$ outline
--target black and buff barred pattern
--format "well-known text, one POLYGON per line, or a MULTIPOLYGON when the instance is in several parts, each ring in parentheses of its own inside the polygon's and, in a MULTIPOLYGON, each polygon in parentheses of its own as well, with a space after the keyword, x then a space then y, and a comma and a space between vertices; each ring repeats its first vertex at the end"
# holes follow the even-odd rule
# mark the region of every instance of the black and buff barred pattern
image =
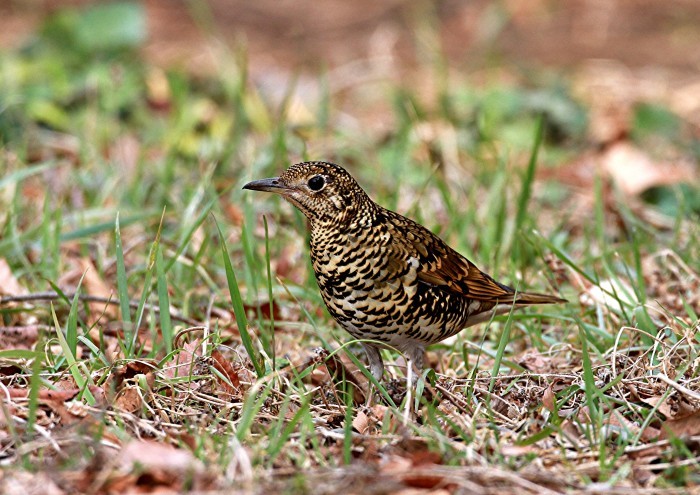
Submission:
MULTIPOLYGON (((319 288, 329 311, 339 324, 355 338, 382 342, 399 349, 420 372, 425 347, 454 335, 466 327, 489 319, 495 314, 506 312, 513 306, 566 302, 560 297, 519 292, 494 280, 424 227, 409 219, 375 204, 353 178, 340 166, 325 162, 306 162, 293 165, 279 177, 249 182, 244 188, 278 193, 302 211, 309 220, 311 257, 319 288)), ((375 343, 364 343, 372 374, 379 380, 383 373, 382 358, 375 343)))

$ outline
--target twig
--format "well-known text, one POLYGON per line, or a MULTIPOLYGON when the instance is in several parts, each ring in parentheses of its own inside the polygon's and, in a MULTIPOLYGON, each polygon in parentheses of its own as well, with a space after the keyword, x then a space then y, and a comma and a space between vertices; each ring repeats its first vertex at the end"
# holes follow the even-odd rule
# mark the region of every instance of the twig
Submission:
MULTIPOLYGON (((0 306, 10 303, 16 303, 40 301, 51 301, 64 298, 56 292, 51 291, 20 295, 0 296, 0 306)), ((78 299, 83 302, 94 302, 117 306, 120 304, 119 299, 111 297, 105 297, 86 294, 79 294, 78 299)), ((191 326, 201 326, 201 322, 182 316, 175 312, 169 311, 171 318, 180 322, 185 323, 191 326)), ((160 313, 160 307, 148 304, 144 304, 144 309, 160 313)), ((129 301, 129 307, 133 309, 139 309, 139 303, 135 301, 129 301)), ((75 292, 66 292, 65 297, 72 300, 75 296, 75 292)))
POLYGON ((655 376, 663 381, 678 391, 691 397, 697 400, 700 400, 700 394, 694 391, 689 389, 682 385, 672 380, 664 374, 661 373, 655 376))

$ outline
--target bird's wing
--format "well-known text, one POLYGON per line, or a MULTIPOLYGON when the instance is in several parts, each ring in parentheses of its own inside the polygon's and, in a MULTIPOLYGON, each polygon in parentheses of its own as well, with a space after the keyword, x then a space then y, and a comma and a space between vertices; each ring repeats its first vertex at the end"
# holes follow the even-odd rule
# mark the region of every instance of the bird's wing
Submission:
POLYGON ((484 301, 506 303, 513 301, 514 291, 510 288, 497 282, 491 277, 477 268, 474 264, 441 241, 431 243, 427 256, 418 274, 418 279, 425 283, 444 288, 468 298, 484 301))
POLYGON ((515 291, 509 287, 497 282, 491 277, 477 268, 474 264, 454 250, 424 227, 404 217, 394 218, 391 234, 392 238, 388 255, 391 259, 390 266, 404 266, 413 260, 417 261, 417 277, 420 282, 449 291, 462 296, 481 301, 508 303, 513 301, 515 291))

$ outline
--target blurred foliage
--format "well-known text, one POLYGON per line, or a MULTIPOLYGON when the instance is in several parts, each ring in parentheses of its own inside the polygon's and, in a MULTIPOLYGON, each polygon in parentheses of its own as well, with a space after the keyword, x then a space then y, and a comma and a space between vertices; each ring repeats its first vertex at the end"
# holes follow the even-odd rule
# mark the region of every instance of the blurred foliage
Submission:
POLYGON ((642 197, 647 203, 652 204, 662 212, 667 215, 673 217, 684 217, 691 214, 700 215, 700 186, 684 183, 673 186, 659 186, 651 188, 643 193, 642 197))
POLYGON ((120 117, 128 117, 135 108, 134 87, 144 84, 141 64, 134 51, 146 40, 146 24, 144 8, 137 2, 116 2, 92 5, 83 10, 71 9, 62 10, 47 18, 41 30, 20 52, 0 55, 0 69, 4 76, 0 84, 0 127, 2 142, 25 135, 29 122, 63 132, 77 131, 82 120, 75 113, 96 102, 101 112, 112 113, 120 117))
POLYGON ((636 141, 640 142, 654 135, 658 135, 670 140, 678 139, 679 134, 681 130, 681 122, 678 116, 665 107, 656 104, 648 103, 641 103, 635 106, 631 135, 636 141))
POLYGON ((494 85, 486 89, 458 88, 450 95, 443 96, 441 100, 441 109, 453 124, 479 131, 470 138, 472 147, 481 142, 489 142, 496 138, 511 145, 520 150, 528 150, 532 144, 532 129, 537 116, 542 115, 545 120, 545 139, 552 144, 559 144, 571 142, 581 142, 584 137, 588 119, 586 110, 582 105, 573 99, 568 89, 561 85, 536 89, 508 86, 494 85))
POLYGON ((79 57, 87 57, 93 55, 115 55, 126 50, 132 50, 138 48, 146 39, 147 33, 145 11, 142 5, 137 2, 109 2, 94 4, 82 10, 63 10, 48 19, 41 32, 41 41, 55 47, 60 51, 73 54, 79 57))
MULTIPOLYGON (((513 341, 508 343, 508 368, 519 369, 519 350, 536 349, 547 363, 554 348, 574 352, 560 363, 591 371, 578 363, 581 342, 590 342, 595 354, 618 342, 637 345, 636 333, 629 339, 618 331, 622 325, 654 334, 661 327, 645 313, 646 282, 642 272, 644 255, 672 248, 690 265, 697 257, 697 233, 678 221, 674 231, 657 229, 572 172, 583 149, 595 155, 588 140, 589 112, 564 83, 502 82, 473 86, 465 82, 445 87, 437 96, 403 82, 383 85, 379 97, 390 106, 377 109, 347 108, 367 95, 366 88, 322 88, 317 102, 299 96, 298 81, 284 82, 282 102, 249 78, 245 52, 221 61, 221 72, 204 76, 149 66, 138 52, 147 36, 144 8, 136 2, 111 2, 57 12, 22 50, 0 54, 0 130, 2 141, 0 203, 0 256, 29 290, 40 291, 75 269, 72 258, 75 252, 94 263, 107 287, 118 287, 121 299, 145 300, 180 309, 184 315, 210 322, 214 303, 222 316, 230 309, 226 274, 235 271, 254 330, 278 337, 286 359, 265 363, 269 370, 301 362, 311 346, 348 340, 324 313, 303 244, 305 232, 302 215, 282 201, 240 191, 243 180, 276 174, 296 157, 334 160, 347 166, 377 202, 419 220, 491 273, 529 289, 550 291, 549 283, 566 291, 573 305, 548 308, 548 318, 514 314, 513 341), (295 328, 275 330, 261 310, 269 301, 279 305, 295 328), (148 243, 155 238, 161 243, 155 259, 158 294, 154 294, 148 243), (539 119, 544 123, 540 154, 528 164, 539 119), (584 302, 582 287, 599 288, 602 301, 584 302), (627 287, 640 297, 626 301, 609 288, 627 287), (117 215, 127 251, 113 237, 117 215), (231 270, 222 266, 222 246, 230 256, 231 270), (566 282, 567 266, 574 270, 576 283, 566 282), (213 228, 212 214, 222 226, 221 232, 213 228), (264 214, 270 233, 260 224, 264 214), (537 174, 564 171, 563 176, 537 174), (630 240, 629 232, 643 232, 630 240), (553 171, 542 165, 562 166, 553 171)), ((283 412, 274 421, 257 416, 255 439, 247 439, 254 465, 312 465, 303 435, 294 440, 300 451, 277 450, 271 457, 268 438, 283 444, 295 425, 283 412)), ((652 138, 687 154, 683 122, 663 106, 642 104, 636 106, 632 134, 641 144, 652 138)), ((462 336, 481 345, 445 344, 450 369, 477 371, 491 360, 504 319, 471 329, 462 336)), ((697 184, 651 188, 642 199, 676 218, 700 212, 697 184)), ((208 463, 220 453, 235 453, 223 434, 196 419, 192 435, 201 444, 198 456, 208 463)), ((591 372, 557 395, 563 405, 582 391, 585 379, 589 391, 599 386, 591 372)), ((487 448, 473 450, 490 462, 501 462, 500 437, 482 437, 487 448)), ((587 418, 611 406, 598 407, 603 391, 587 400, 587 418)), ((316 442, 315 418, 308 413, 300 430, 316 442)), ((540 400, 535 400, 532 420, 559 420, 560 414, 543 415, 540 400)), ((474 428, 499 435, 506 430, 490 419, 474 428)), ((154 313, 147 318, 154 343, 163 324, 154 313)), ((607 437, 600 437, 600 452, 589 458, 608 459, 607 437)), ((85 358, 94 371, 104 366, 94 355, 85 358)), ((459 439, 454 458, 461 463, 464 443, 459 439)), ((331 466, 335 458, 316 451, 316 457, 331 466)), ((435 437, 453 448, 440 426, 435 437)), ((236 346, 241 333, 239 325, 229 343, 236 346)), ((282 388, 278 395, 289 401, 291 388, 282 388)), ((250 394, 251 400, 266 403, 266 395, 250 394)), ((606 362, 611 354, 600 352, 595 362, 606 362)), ((643 408, 627 414, 636 423, 643 408)), ((153 345, 152 357, 168 352, 153 345)), ((670 332, 675 347, 683 334, 670 332)), ((512 418, 493 414, 487 401, 488 418, 512 418)))

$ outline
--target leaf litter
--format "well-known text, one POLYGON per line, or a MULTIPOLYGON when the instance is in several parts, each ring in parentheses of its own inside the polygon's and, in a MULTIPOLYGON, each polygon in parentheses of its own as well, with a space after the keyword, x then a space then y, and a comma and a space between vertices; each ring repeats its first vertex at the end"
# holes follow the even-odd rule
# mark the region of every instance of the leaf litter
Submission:
MULTIPOLYGON (((601 403, 595 418, 586 403, 581 350, 564 342, 546 352, 529 349, 513 359, 523 372, 493 377, 481 371, 472 377, 445 375, 438 358, 435 382, 426 383, 425 400, 409 428, 379 399, 366 378, 345 354, 316 349, 269 377, 275 383, 257 415, 257 436, 281 419, 290 424, 307 396, 321 442, 317 448, 326 457, 342 456, 347 405, 344 398, 348 384, 352 384, 352 466, 333 474, 318 464, 307 480, 324 479, 330 488, 352 472, 354 481, 398 491, 415 489, 449 493, 466 490, 476 493, 495 493, 493 486, 514 493, 559 493, 582 484, 561 461, 580 465, 587 478, 604 482, 596 446, 590 442, 591 429, 602 425, 600 441, 617 453, 616 466, 633 463, 637 486, 652 486, 665 465, 671 466, 677 457, 674 439, 679 439, 692 455, 700 455, 700 387, 692 369, 682 365, 691 361, 694 338, 691 328, 661 310, 682 307, 678 297, 696 308, 697 273, 669 250, 645 258, 641 266, 654 287, 653 318, 673 332, 655 336, 653 353, 636 343, 647 335, 644 330, 624 325, 620 312, 633 301, 621 300, 613 294, 630 291, 612 285, 583 283, 565 268, 559 275, 581 291, 581 305, 595 307, 628 337, 594 361, 593 372, 601 403), (509 460, 509 471, 491 465, 486 459, 497 454, 509 460), (290 383, 308 369, 303 395, 290 383), (429 425, 439 425, 442 436, 437 437, 429 425)), ((62 373, 42 374, 42 385, 38 390, 35 428, 43 432, 43 440, 27 444, 5 435, 3 455, 7 464, 20 456, 40 456, 60 464, 78 439, 65 443, 66 433, 76 428, 84 432, 102 429, 102 440, 93 447, 96 455, 113 460, 71 477, 59 477, 58 487, 88 488, 95 493, 113 493, 127 489, 150 492, 154 490, 211 489, 224 486, 225 480, 216 477, 193 453, 198 428, 220 429, 230 421, 240 421, 246 401, 257 386, 253 368, 247 358, 226 345, 215 345, 200 336, 207 327, 193 327, 179 332, 173 356, 161 363, 152 359, 124 360, 116 344, 110 365, 93 371, 91 391, 100 400, 92 407, 78 399, 82 389, 62 373), (135 438, 124 439, 123 427, 135 438)), ((32 358, 4 358, 2 382, 4 422, 20 433, 29 418, 29 384, 24 369, 31 368, 32 358)), ((19 331, 30 349, 52 329, 18 325, 19 331)), ((285 465, 280 463, 262 486, 273 490, 285 477, 285 465)), ((99 327, 102 320, 88 317, 92 312, 105 316, 103 306, 86 305, 86 320, 99 327)), ((396 377, 394 401, 403 398, 399 370, 390 371, 396 377)), ((121 333, 102 333, 103 343, 119 340, 121 333)), ((20 476, 6 475, 3 487, 22 482, 20 476)), ((14 318, 20 323, 24 315, 16 313, 14 318)), ((491 366, 486 357, 479 366, 491 366)))
MULTIPOLYGON (((115 263, 62 242, 59 286, 70 295, 84 274, 82 293, 99 298, 79 307, 80 320, 89 328, 75 350, 83 359, 102 351, 86 374, 94 385, 78 385, 62 363, 54 326, 48 324, 49 299, 63 318, 68 311, 57 297, 35 299, 4 259, 0 259, 0 306, 4 310, 0 338, 0 351, 30 351, 23 354, 0 354, 1 425, 0 432, 0 490, 4 493, 173 493, 236 489, 264 493, 288 491, 290 487, 315 493, 538 493, 686 493, 694 487, 669 488, 665 476, 686 466, 697 467, 700 456, 698 358, 696 354, 700 287, 697 268, 671 249, 641 256, 638 276, 647 290, 639 302, 633 277, 594 266, 606 275, 593 282, 555 256, 546 260, 554 284, 574 287, 573 316, 586 320, 588 332, 611 333, 606 345, 590 350, 591 370, 587 370, 580 342, 561 323, 542 321, 542 334, 550 339, 536 349, 515 341, 507 373, 491 376, 494 360, 490 338, 482 345, 457 339, 450 350, 431 349, 428 359, 436 374, 427 378, 420 404, 408 425, 341 349, 313 349, 298 337, 315 331, 306 321, 321 315, 319 308, 279 292, 270 301, 251 293, 245 308, 250 318, 275 319, 277 367, 260 380, 240 344, 240 335, 227 300, 212 296, 212 303, 196 307, 175 340, 173 354, 163 356, 160 330, 143 321, 136 340, 137 356, 124 354, 125 330, 114 294, 115 263), (48 467, 34 476, 10 467, 27 461, 48 467), (455 354, 462 343, 467 362, 452 368, 446 354, 455 354), (282 453, 269 459, 267 449, 283 438, 282 453), (32 368, 39 358, 46 364, 34 384, 32 368), (88 406, 80 397, 87 387, 97 402, 88 406), (254 421, 237 438, 250 413, 254 421), (585 380, 585 371, 592 373, 594 391, 585 380), (30 296, 22 302, 7 297, 30 296)), ((579 78, 584 100, 592 107, 591 140, 598 146, 554 169, 542 169, 537 181, 556 180, 571 192, 561 210, 573 212, 566 224, 568 234, 584 236, 597 200, 594 185, 601 183, 606 234, 611 239, 624 239, 634 230, 616 195, 620 193, 635 217, 664 232, 689 220, 662 217, 640 199, 646 189, 698 180, 698 168, 685 156, 658 157, 630 139, 635 104, 656 87, 614 66, 596 67, 579 78)), ((66 133, 38 129, 29 144, 28 161, 61 160, 66 168, 46 176, 53 191, 80 209, 87 201, 71 184, 67 168, 83 164, 79 140, 66 133)), ((414 158, 439 164, 452 179, 464 172, 458 143, 465 134, 445 119, 417 124, 410 138, 419 141, 414 158)), ((164 152, 147 148, 135 133, 113 139, 104 153, 136 181, 141 153, 157 160, 164 152)), ((278 280, 297 287, 306 282, 304 239, 296 235, 270 263, 278 280)), ((697 127, 697 81, 688 81, 661 94, 679 114, 697 127)), ((147 77, 146 99, 152 110, 167 115, 174 103, 164 72, 155 69, 147 77)), ((246 213, 241 206, 222 195, 219 203, 238 243, 246 213)), ((397 404, 406 396, 399 357, 387 376, 387 396, 397 404)), ((149 237, 135 229, 128 232, 126 261, 130 268, 146 264, 132 249, 149 237)), ((198 109, 199 128, 214 124, 221 116, 209 99, 198 109)), ((43 198, 46 192, 39 182, 25 182, 25 197, 43 198)), ((404 210, 416 204, 415 193, 408 187, 399 199, 404 210)), ((202 143, 199 135, 181 147, 185 154, 202 143)), ((207 239, 200 230, 192 237, 199 248, 207 239)), ((95 235, 95 245, 109 245, 105 235, 95 235)), ((437 206, 436 217, 445 220, 450 212, 437 206)), ((439 193, 432 191, 429 203, 441 204, 439 193)), ((261 224, 253 232, 263 240, 261 224)))

